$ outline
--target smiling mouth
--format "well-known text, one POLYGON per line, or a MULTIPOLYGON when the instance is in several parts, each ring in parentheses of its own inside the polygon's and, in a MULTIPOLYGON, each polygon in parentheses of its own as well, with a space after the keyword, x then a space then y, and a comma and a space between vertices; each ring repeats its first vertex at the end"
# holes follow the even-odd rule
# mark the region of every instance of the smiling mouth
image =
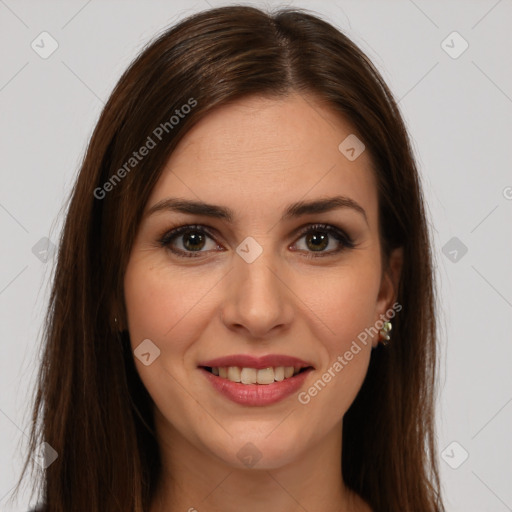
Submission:
POLYGON ((239 383, 249 385, 267 385, 287 380, 307 371, 313 370, 313 366, 301 367, 288 366, 270 367, 261 369, 232 366, 230 367, 215 367, 201 366, 201 368, 207 371, 215 376, 235 383, 239 383))

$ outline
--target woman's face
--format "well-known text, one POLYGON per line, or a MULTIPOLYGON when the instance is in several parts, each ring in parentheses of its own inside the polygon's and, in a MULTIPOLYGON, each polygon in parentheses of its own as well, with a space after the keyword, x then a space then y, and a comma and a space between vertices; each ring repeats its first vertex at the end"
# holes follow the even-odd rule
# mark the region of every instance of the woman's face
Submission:
POLYGON ((127 267, 124 286, 130 337, 138 372, 155 404, 155 419, 162 441, 177 449, 184 446, 234 467, 252 466, 256 460, 259 468, 275 468, 291 462, 326 440, 339 446, 342 419, 362 385, 378 335, 368 336, 363 344, 365 329, 373 327, 394 301, 393 281, 382 273, 379 239, 377 191, 368 153, 354 143, 352 127, 310 97, 292 95, 280 100, 259 98, 245 99, 209 114, 186 135, 172 155, 150 197, 127 267), (305 206, 339 196, 346 198, 328 208, 305 206), (171 229, 194 225, 188 231, 171 236, 171 229), (196 208, 183 206, 187 203, 216 206, 196 208), (289 378, 301 365, 309 369, 289 378), (179 199, 183 208, 173 207, 172 202, 179 199))

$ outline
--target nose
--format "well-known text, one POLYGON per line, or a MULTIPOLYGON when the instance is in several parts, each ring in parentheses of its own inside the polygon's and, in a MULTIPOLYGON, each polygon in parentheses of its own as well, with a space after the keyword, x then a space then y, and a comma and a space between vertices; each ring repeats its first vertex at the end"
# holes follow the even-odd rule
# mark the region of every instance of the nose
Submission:
POLYGON ((244 334, 253 338, 266 339, 287 329, 290 325, 294 316, 293 295, 290 289, 290 284, 282 271, 277 270, 270 251, 265 251, 254 261, 249 263, 235 254, 234 267, 227 277, 228 281, 222 306, 221 317, 224 324, 228 329, 236 331, 240 335, 244 334))

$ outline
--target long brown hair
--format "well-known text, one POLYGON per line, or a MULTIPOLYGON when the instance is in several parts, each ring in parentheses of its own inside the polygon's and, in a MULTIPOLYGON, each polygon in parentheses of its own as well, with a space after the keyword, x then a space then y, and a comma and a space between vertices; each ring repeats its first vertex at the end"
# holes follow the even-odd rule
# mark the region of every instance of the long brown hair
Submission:
POLYGON ((434 427, 434 410, 437 380, 435 289, 430 241, 419 177, 407 133, 394 98, 373 64, 351 40, 327 22, 300 9, 282 9, 272 14, 246 6, 230 6, 207 10, 191 16, 158 36, 133 62, 120 79, 103 110, 93 134, 73 190, 60 243, 49 308, 44 326, 43 355, 33 409, 29 451, 20 482, 32 463, 30 456, 43 440, 58 453, 58 459, 38 474, 40 495, 50 512, 88 511, 147 512, 160 471, 160 456, 153 430, 151 399, 139 378, 134 365, 127 332, 119 333, 113 317, 126 326, 123 292, 123 276, 146 202, 172 151, 189 129, 216 107, 250 95, 282 97, 293 92, 311 94, 352 123, 370 153, 378 185, 380 234, 385 259, 393 248, 404 247, 404 261, 397 299, 404 309, 394 319, 392 345, 373 350, 368 373, 359 394, 344 417, 342 470, 345 482, 377 511, 444 512, 441 498, 434 427), (132 161, 133 152, 150 145, 148 136, 154 144, 145 157, 132 161))

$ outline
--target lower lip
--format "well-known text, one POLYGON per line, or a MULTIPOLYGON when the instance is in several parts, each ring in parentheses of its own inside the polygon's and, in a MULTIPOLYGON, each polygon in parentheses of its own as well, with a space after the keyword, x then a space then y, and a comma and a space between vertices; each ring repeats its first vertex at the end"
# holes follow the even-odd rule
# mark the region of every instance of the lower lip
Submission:
POLYGON ((296 375, 279 382, 275 382, 267 385, 251 384, 245 384, 233 382, 227 379, 216 376, 204 368, 200 368, 213 387, 227 398, 236 403, 249 406, 266 406, 280 401, 299 390, 302 385, 309 374, 313 369, 311 368, 296 375))

